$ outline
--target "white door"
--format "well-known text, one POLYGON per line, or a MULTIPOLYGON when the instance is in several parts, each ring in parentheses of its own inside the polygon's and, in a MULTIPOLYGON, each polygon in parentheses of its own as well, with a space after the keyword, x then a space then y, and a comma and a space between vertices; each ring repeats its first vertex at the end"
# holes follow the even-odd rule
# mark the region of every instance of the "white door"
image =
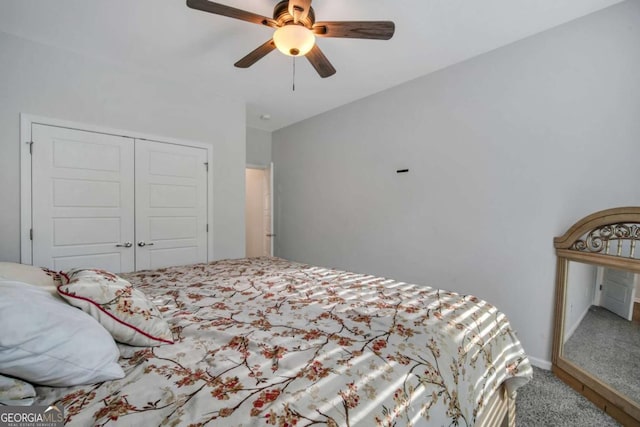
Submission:
POLYGON ((602 288, 601 305, 610 311, 628 320, 632 320, 633 308, 636 284, 635 274, 631 272, 609 268, 604 268, 602 283, 602 288))
POLYGON ((207 261, 207 153, 205 149, 152 141, 136 140, 135 149, 136 162, 135 181, 136 236, 135 240, 136 260, 136 270, 152 269, 175 265, 183 265, 207 261))
POLYGON ((59 270, 67 270, 74 267, 101 268, 116 272, 134 271, 134 190, 133 186, 134 170, 134 157, 133 140, 129 138, 51 126, 33 124, 32 129, 32 196, 33 264, 59 270))

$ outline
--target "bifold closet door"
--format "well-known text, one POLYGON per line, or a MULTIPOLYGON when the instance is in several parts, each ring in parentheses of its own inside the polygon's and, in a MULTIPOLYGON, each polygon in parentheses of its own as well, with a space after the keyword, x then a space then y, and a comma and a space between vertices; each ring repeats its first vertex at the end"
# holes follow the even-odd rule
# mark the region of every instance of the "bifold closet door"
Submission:
POLYGON ((51 126, 33 124, 32 129, 32 192, 33 264, 60 270, 67 270, 74 267, 101 268, 116 272, 134 271, 134 147, 133 140, 129 138, 51 126))
POLYGON ((159 268, 168 266, 190 264, 207 261, 207 153, 205 149, 152 141, 136 140, 135 149, 136 165, 135 178, 136 200, 136 270, 159 268))

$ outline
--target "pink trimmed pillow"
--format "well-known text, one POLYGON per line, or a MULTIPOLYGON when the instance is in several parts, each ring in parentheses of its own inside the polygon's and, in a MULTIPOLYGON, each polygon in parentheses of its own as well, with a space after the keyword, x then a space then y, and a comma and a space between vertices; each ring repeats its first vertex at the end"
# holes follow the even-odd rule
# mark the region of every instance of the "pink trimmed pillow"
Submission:
POLYGON ((62 274, 62 283, 58 288, 58 293, 72 305, 81 309, 96 319, 119 342, 136 346, 155 346, 173 342, 172 334, 168 324, 163 318, 156 306, 148 299, 144 293, 136 289, 127 281, 107 271, 96 269, 74 269, 62 274))

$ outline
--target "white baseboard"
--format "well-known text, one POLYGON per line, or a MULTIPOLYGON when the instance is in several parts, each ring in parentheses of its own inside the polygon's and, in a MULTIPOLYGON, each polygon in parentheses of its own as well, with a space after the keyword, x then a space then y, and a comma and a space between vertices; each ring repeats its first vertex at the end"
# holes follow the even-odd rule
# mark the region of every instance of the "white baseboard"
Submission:
POLYGON ((544 360, 530 356, 528 356, 528 358, 532 365, 541 369, 546 370, 551 370, 552 366, 552 365, 551 361, 544 360))

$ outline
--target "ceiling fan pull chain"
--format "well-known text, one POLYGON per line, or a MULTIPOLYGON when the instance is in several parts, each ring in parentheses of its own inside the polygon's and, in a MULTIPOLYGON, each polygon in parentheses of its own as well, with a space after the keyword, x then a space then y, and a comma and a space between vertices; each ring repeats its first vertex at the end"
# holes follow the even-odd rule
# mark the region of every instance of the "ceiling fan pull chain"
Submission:
POLYGON ((293 56, 293 68, 292 85, 292 91, 295 91, 295 69, 296 71, 295 62, 295 56, 293 56))

